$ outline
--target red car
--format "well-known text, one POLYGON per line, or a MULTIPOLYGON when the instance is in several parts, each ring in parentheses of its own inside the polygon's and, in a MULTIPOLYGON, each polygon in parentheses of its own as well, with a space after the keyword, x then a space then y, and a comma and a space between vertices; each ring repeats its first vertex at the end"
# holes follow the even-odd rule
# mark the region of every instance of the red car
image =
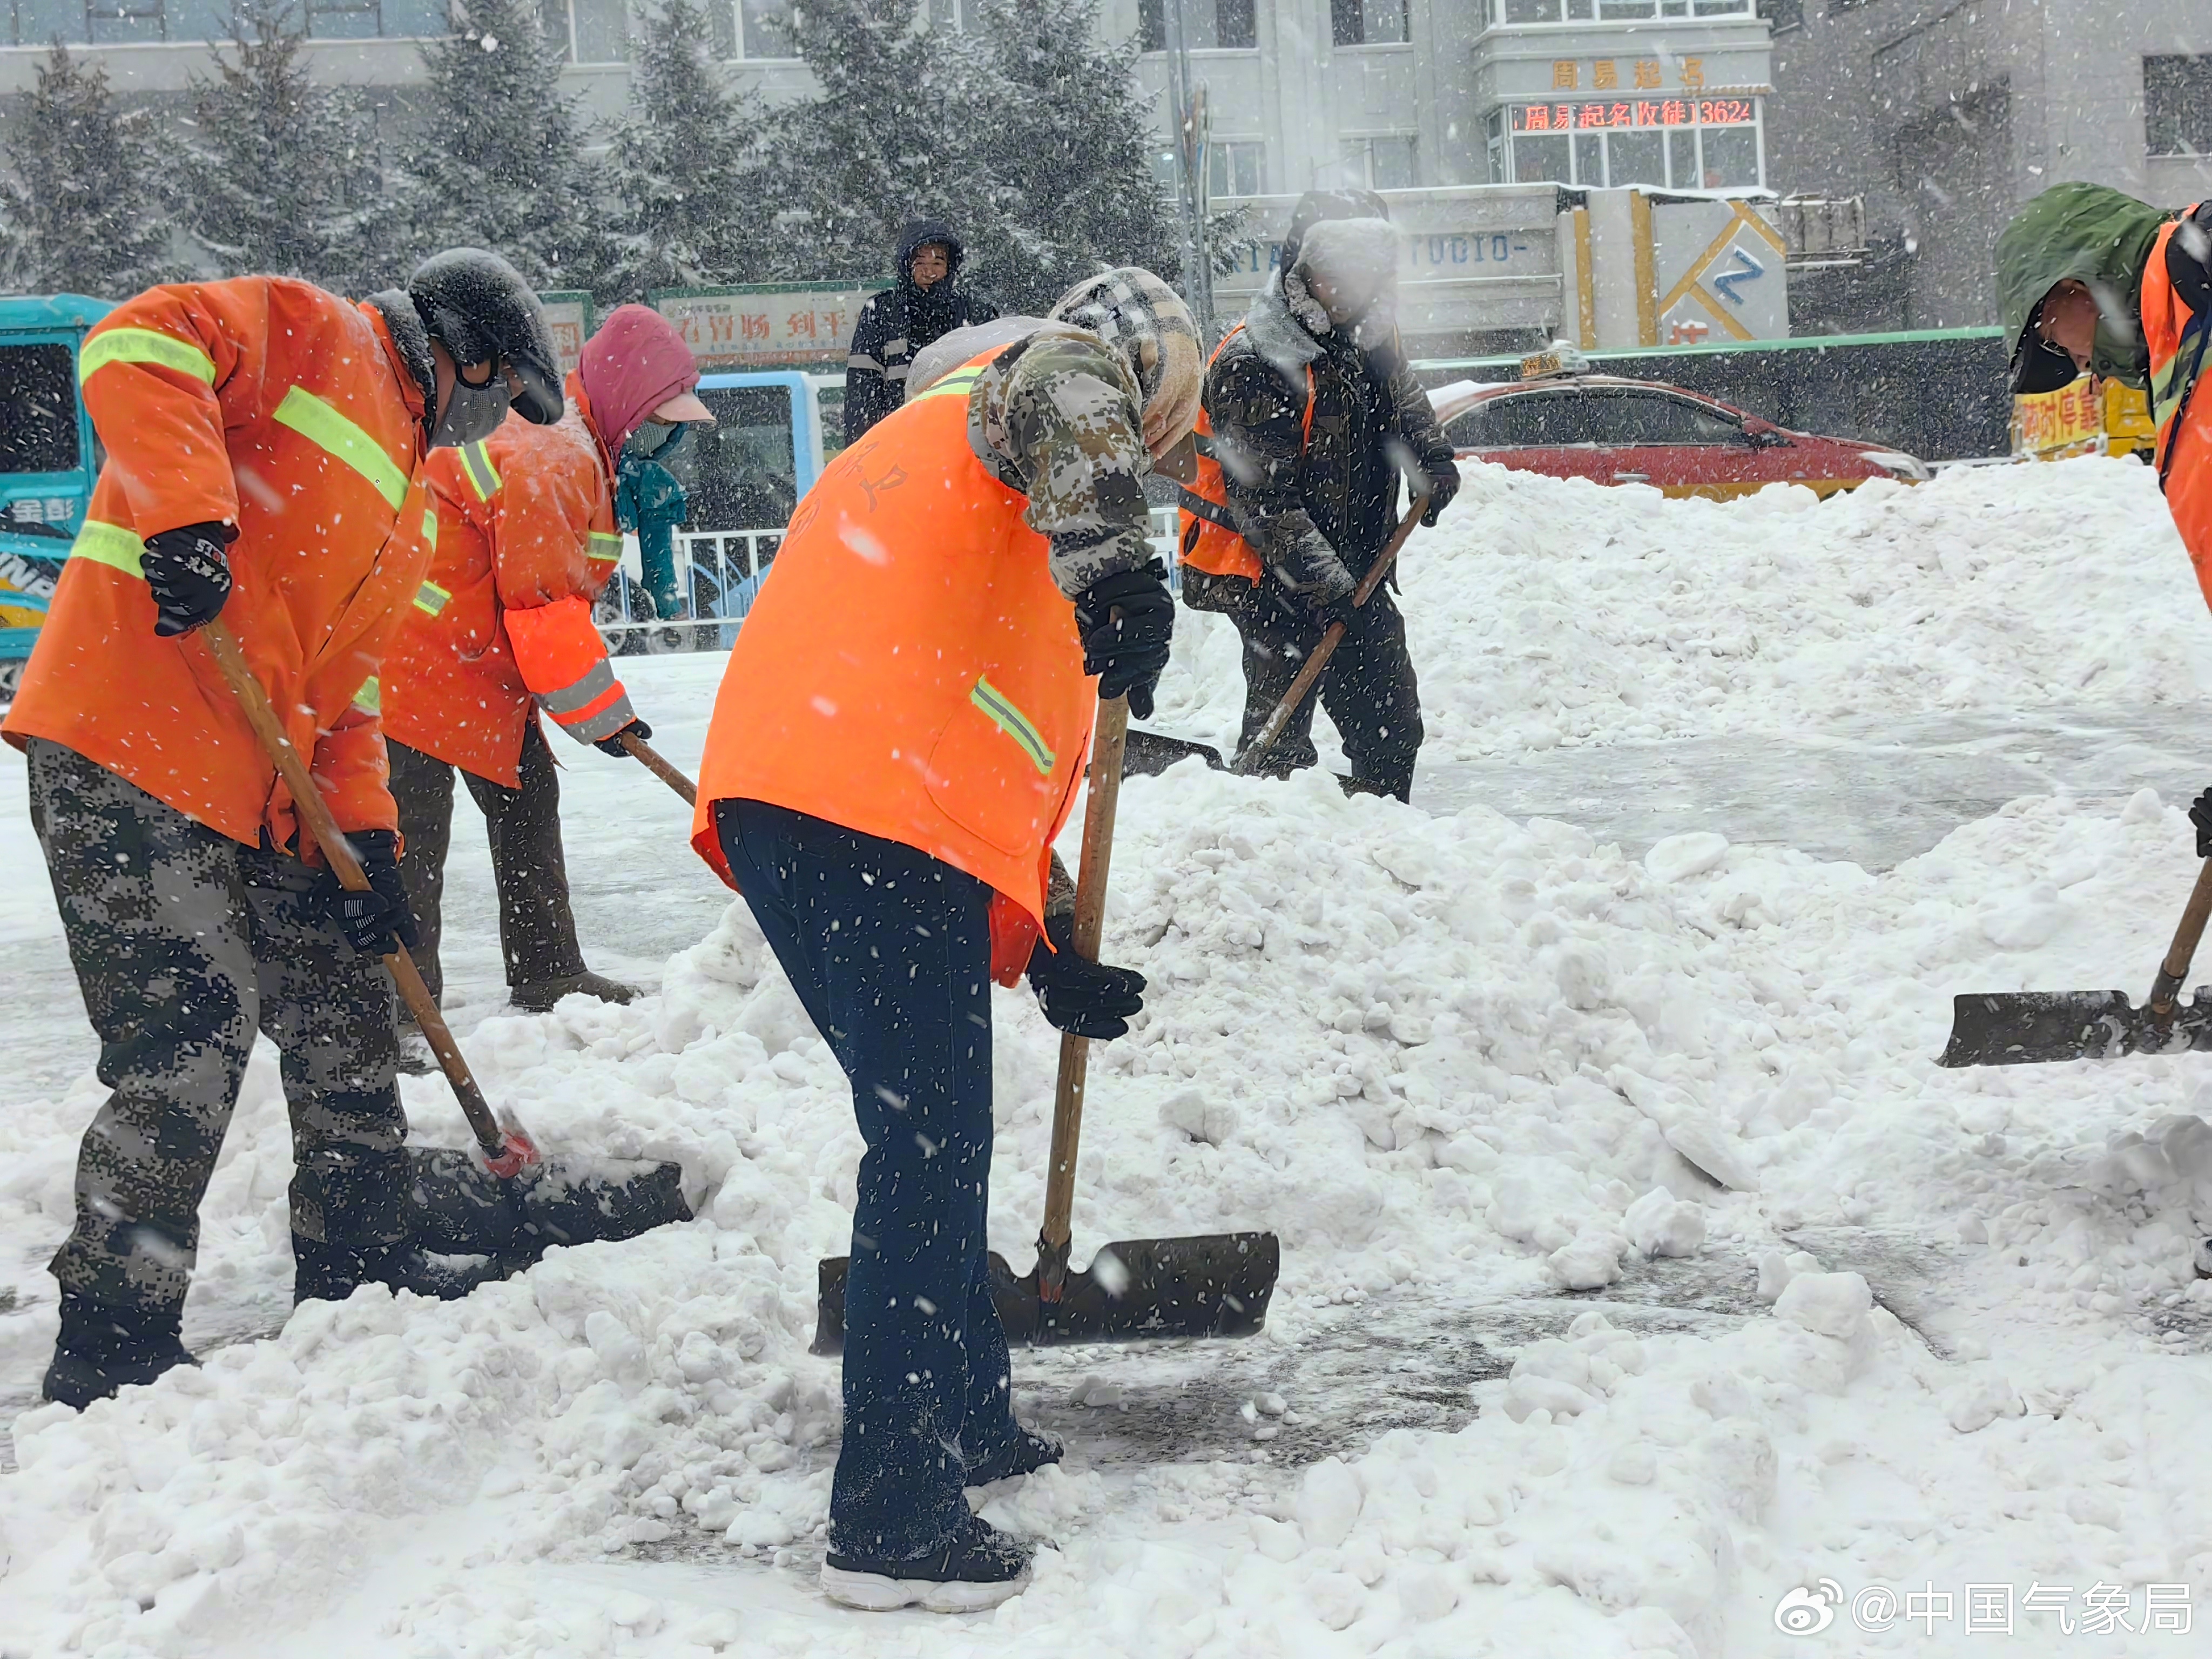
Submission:
POLYGON ((1532 378, 1499 385, 1458 381, 1429 393, 1455 454, 1561 477, 1584 477, 1603 484, 1649 483, 1671 496, 1733 497, 1778 482, 1802 483, 1824 496, 1877 477, 1923 481, 1929 471, 1915 458, 1864 442, 1794 432, 1699 394, 1667 385, 1554 368, 1547 354, 1532 378))

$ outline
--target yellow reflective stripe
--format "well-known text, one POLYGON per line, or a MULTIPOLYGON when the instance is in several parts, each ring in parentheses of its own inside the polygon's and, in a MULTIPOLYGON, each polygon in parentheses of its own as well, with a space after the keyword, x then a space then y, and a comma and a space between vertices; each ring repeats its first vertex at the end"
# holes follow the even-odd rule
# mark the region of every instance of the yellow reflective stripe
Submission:
POLYGON ((589 533, 587 556, 592 561, 613 562, 620 559, 623 550, 623 539, 620 535, 593 532, 589 533))
POLYGON ((351 701, 353 707, 372 715, 380 715, 380 685, 378 677, 373 675, 366 678, 351 701))
POLYGON ((501 488, 501 477, 491 461, 483 441, 477 441, 461 447, 460 453, 465 471, 479 501, 486 501, 501 488))
POLYGON ((439 615, 452 596, 450 591, 426 580, 421 585, 413 602, 416 607, 433 617, 439 615))
POLYGON ((1056 757, 1028 718, 985 678, 980 678, 970 693, 969 701, 1019 745, 1040 773, 1049 775, 1056 757))
POLYGON ((185 374, 212 386, 216 374, 215 365, 208 354, 196 344, 151 329, 118 328, 90 335, 82 349, 77 370, 81 386, 101 368, 112 363, 149 363, 185 374))
POLYGON ((275 412, 275 419, 296 431, 365 477, 395 510, 402 504, 408 489, 408 477, 374 439, 335 407, 296 385, 289 389, 275 412))
POLYGON ((428 550, 434 552, 438 537, 438 520, 434 507, 425 507, 422 522, 422 538, 428 550))
POLYGON ((84 558, 114 568, 136 579, 144 580, 143 563, 143 543, 132 532, 110 523, 86 519, 70 550, 70 556, 84 558))
POLYGON ((917 402, 937 397, 965 393, 971 390, 981 376, 981 368, 969 368, 953 372, 909 401, 917 402))

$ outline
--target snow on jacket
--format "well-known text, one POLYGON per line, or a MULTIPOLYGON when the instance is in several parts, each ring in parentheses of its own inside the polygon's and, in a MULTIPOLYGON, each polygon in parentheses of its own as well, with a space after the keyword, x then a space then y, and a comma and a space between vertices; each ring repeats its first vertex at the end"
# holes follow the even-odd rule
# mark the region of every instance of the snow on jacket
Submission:
POLYGON ((520 787, 519 765, 526 726, 535 708, 580 742, 598 742, 635 719, 592 619, 592 605, 614 570, 623 548, 613 509, 613 469, 579 374, 569 374, 562 419, 543 428, 513 414, 482 443, 436 451, 424 471, 439 517, 438 549, 382 673, 386 730, 396 740, 511 788, 520 787))
MULTIPOLYGON (((1376 343, 1358 327, 1334 329, 1305 290, 1304 274, 1317 246, 1328 246, 1331 234, 1377 235, 1370 221, 1357 233, 1344 221, 1313 225, 1291 269, 1279 271, 1252 302, 1243 329, 1223 343, 1206 376, 1205 404, 1232 511, 1275 582, 1293 592, 1333 598, 1349 592, 1388 539, 1397 511, 1401 461, 1439 462, 1451 453, 1426 398, 1406 374, 1404 387, 1377 358, 1376 343), (1308 422, 1309 370, 1313 408, 1308 422)), ((1376 337, 1394 341, 1386 310, 1370 319, 1376 337)), ((1203 593, 1186 595, 1204 608, 1203 593)))
POLYGON ((913 357, 918 351, 956 329, 991 321, 998 313, 991 304, 954 286, 964 258, 963 244, 947 223, 933 218, 909 221, 900 235, 896 254, 897 284, 866 301, 858 317, 848 353, 844 411, 846 441, 850 443, 903 403, 913 357), (926 291, 915 285, 911 268, 915 252, 932 242, 946 247, 947 274, 926 291))
POLYGON ((219 521, 239 528, 228 556, 234 585, 222 614, 343 830, 397 829, 379 717, 378 661, 425 571, 435 522, 418 475, 424 452, 423 392, 407 362, 428 351, 410 306, 354 305, 301 281, 259 276, 155 288, 119 306, 86 337, 78 363, 83 398, 107 454, 4 730, 13 744, 40 736, 73 750, 188 816, 239 842, 314 851, 284 789, 198 632, 161 639, 142 565, 143 538, 184 526, 219 521))

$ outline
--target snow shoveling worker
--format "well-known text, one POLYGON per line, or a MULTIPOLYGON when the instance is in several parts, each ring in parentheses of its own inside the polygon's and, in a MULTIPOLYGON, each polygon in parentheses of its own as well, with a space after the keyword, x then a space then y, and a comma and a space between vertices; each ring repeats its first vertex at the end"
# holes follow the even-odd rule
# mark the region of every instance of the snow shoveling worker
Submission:
POLYGON ((32 823, 46 857, 110 1094, 85 1135, 76 1178, 76 1224, 51 1264, 61 1290, 60 1332, 45 1396, 77 1407, 188 1362, 179 1328, 198 1242, 198 1209, 222 1146, 258 1030, 279 1048, 295 1158, 289 1197, 297 1298, 343 1298, 367 1280, 441 1297, 464 1294, 471 1281, 426 1255, 411 1237, 391 986, 379 957, 415 934, 397 866, 401 850, 379 717, 379 658, 425 574, 436 520, 418 472, 430 447, 481 440, 514 407, 543 422, 561 413, 556 359, 537 297, 503 259, 457 249, 426 260, 406 286, 354 305, 298 280, 258 276, 155 288, 116 307, 85 338, 78 374, 106 458, 3 732, 27 757, 32 823), (364 894, 339 887, 197 630, 221 615, 234 635, 374 884, 364 894))
POLYGON ((2197 397, 2212 335, 2212 201, 2175 213, 2151 206, 2108 187, 2078 182, 2058 185, 2037 195, 2000 234, 1996 250, 2000 302, 2011 349, 2012 387, 2016 395, 2057 390, 2086 372, 2148 392, 2156 434, 2154 458, 2162 491, 2209 603, 2212 603, 2212 404, 2197 397))
MULTIPOLYGON (((1206 375, 1199 478, 1182 492, 1182 601, 1229 616, 1242 639, 1247 700, 1239 746, 1250 744, 1332 622, 1343 621, 1347 633, 1322 673, 1316 695, 1340 732, 1358 787, 1407 800, 1424 732, 1416 678, 1390 579, 1358 608, 1351 597, 1393 532, 1402 471, 1429 497, 1423 521, 1432 526, 1460 488, 1459 474, 1427 398, 1406 368, 1395 326, 1397 238, 1370 193, 1312 192, 1299 204, 1278 270, 1217 351, 1206 375)), ((1316 764, 1310 697, 1279 738, 1263 769, 1279 776, 1316 764)))
POLYGON ((1126 267, 1085 280, 1018 339, 971 356, 837 457, 801 504, 726 670, 702 763, 693 845, 744 896, 805 1006, 848 1075, 863 1141, 846 1301, 842 1443, 832 1486, 825 1592, 848 1606, 956 1611, 996 1605, 1027 1583, 1028 1549, 970 1513, 962 1491, 1056 1462, 1060 1448, 1013 1418, 1007 1341, 988 1284, 986 1221, 993 1134, 991 984, 1028 977, 1054 1025, 1094 1039, 1122 1036, 1145 989, 1141 975, 1083 960, 1072 950, 1073 891, 1048 852, 1076 798, 1100 702, 1126 696, 1141 714, 1167 661, 1175 612, 1147 538, 1144 474, 1187 461, 1203 362, 1194 325, 1179 298, 1152 273, 1126 267))
POLYGON ((848 351, 844 412, 846 441, 850 444, 902 404, 914 357, 919 351, 955 330, 994 320, 998 312, 988 301, 955 287, 964 255, 963 243, 945 221, 921 217, 906 224, 897 245, 896 286, 867 300, 859 313, 848 351))
MULTIPOLYGON (((614 310, 585 346, 558 421, 539 425, 514 413, 489 437, 432 455, 424 474, 440 521, 436 552, 388 652, 380 677, 392 787, 408 854, 400 868, 422 939, 416 959, 434 996, 441 994, 441 902, 457 768, 485 819, 498 897, 500 935, 510 998, 519 1009, 543 1012, 572 993, 626 1004, 634 989, 586 969, 577 939, 564 861, 556 763, 538 718, 541 712, 571 738, 621 757, 625 732, 649 739, 652 728, 636 716, 592 621, 592 603, 616 568, 623 549, 614 507, 617 462, 627 453, 667 455, 689 424, 714 420, 694 391, 700 375, 691 351, 669 321, 642 304, 614 310)), ((428 1069, 428 1046, 410 1024, 402 1032, 412 1064, 428 1069)))

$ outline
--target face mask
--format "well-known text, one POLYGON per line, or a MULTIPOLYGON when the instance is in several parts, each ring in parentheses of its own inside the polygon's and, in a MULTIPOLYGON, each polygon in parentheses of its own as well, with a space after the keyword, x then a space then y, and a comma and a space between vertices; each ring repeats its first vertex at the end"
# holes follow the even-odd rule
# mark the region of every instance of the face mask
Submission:
POLYGON ((638 457, 665 462, 678 447, 688 428, 689 422, 662 423, 648 422, 627 440, 624 449, 638 457))
POLYGON ((471 385, 456 372, 452 389, 431 433, 432 447, 458 447, 489 437, 504 421, 510 407, 511 392, 505 376, 495 369, 489 381, 482 386, 471 385))

